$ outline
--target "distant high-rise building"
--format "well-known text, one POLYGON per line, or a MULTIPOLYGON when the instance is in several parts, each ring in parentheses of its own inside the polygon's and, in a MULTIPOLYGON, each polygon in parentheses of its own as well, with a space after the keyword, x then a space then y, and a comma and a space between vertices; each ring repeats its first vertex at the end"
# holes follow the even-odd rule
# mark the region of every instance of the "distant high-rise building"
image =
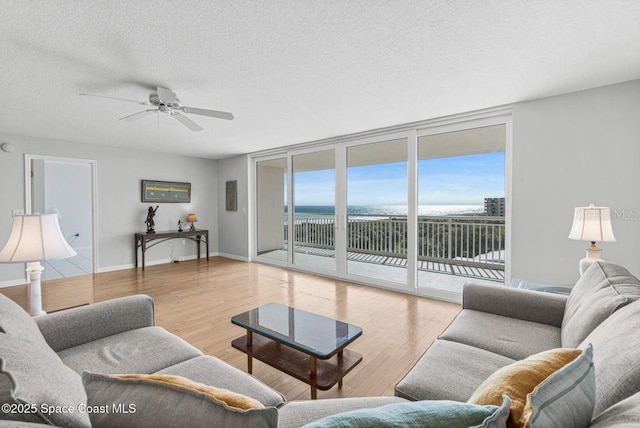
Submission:
POLYGON ((499 198, 485 198, 484 203, 485 215, 490 216, 505 216, 505 197, 499 198))

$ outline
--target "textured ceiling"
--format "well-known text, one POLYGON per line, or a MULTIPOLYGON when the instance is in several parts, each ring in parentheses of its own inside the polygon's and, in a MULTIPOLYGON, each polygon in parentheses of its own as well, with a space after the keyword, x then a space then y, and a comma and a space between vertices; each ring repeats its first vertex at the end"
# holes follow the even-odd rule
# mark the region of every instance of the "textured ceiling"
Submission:
POLYGON ((557 94, 640 78, 640 0, 516 0, 490 1, 371 0, 287 1, 139 0, 0 0, 0 132, 214 158, 218 158, 557 94), (152 115, 131 123, 117 120, 145 108, 132 103, 78 96, 83 92, 145 101, 152 87, 159 85, 174 89, 185 105, 234 112, 236 120, 228 121, 191 115, 205 130, 194 133, 166 115, 152 115))

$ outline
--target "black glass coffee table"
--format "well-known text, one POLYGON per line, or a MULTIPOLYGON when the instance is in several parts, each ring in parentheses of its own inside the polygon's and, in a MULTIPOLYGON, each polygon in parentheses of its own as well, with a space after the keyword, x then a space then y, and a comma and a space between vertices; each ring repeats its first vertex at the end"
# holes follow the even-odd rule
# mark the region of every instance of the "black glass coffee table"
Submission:
POLYGON ((362 334, 362 329, 357 326, 301 310, 276 303, 271 303, 231 317, 231 323, 247 329, 247 334, 232 341, 232 347, 246 353, 248 358, 248 372, 253 373, 253 357, 311 386, 311 399, 317 398, 317 389, 327 390, 338 384, 341 388, 343 377, 362 361, 362 355, 345 348, 362 334))

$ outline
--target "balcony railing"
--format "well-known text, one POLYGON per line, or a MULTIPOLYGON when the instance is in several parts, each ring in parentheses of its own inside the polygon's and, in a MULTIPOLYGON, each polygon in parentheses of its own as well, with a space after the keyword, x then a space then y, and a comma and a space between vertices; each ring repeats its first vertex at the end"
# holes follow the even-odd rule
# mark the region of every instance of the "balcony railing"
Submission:
MULTIPOLYGON (((505 224, 504 217, 490 216, 419 216, 417 227, 418 260, 467 266, 484 267, 496 270, 504 270, 505 224)), ((408 232, 406 216, 385 216, 349 215, 347 225, 347 251, 352 252, 403 258, 407 257, 407 242, 408 232)), ((334 216, 310 216, 296 216, 294 223, 295 246, 333 249, 335 240, 334 216)), ((285 241, 287 241, 287 229, 285 225, 285 241)))

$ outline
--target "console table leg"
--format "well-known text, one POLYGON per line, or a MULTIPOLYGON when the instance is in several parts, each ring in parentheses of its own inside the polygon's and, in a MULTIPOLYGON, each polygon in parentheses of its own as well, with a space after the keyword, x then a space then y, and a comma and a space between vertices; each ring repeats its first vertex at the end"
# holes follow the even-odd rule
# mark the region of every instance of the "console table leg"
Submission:
POLYGON ((252 331, 247 330, 247 335, 246 341, 247 347, 247 356, 248 374, 252 374, 252 344, 252 331))
POLYGON ((317 399, 317 358, 312 356, 310 358, 310 377, 311 395, 311 399, 317 399))
POLYGON ((144 272, 145 268, 145 261, 146 245, 146 241, 143 241, 142 243, 141 250, 141 255, 142 269, 144 272))
MULTIPOLYGON (((338 361, 341 362, 344 353, 343 350, 340 350, 337 355, 338 361)), ((342 388, 343 384, 343 378, 341 378, 338 383, 338 387, 339 389, 342 388)))

